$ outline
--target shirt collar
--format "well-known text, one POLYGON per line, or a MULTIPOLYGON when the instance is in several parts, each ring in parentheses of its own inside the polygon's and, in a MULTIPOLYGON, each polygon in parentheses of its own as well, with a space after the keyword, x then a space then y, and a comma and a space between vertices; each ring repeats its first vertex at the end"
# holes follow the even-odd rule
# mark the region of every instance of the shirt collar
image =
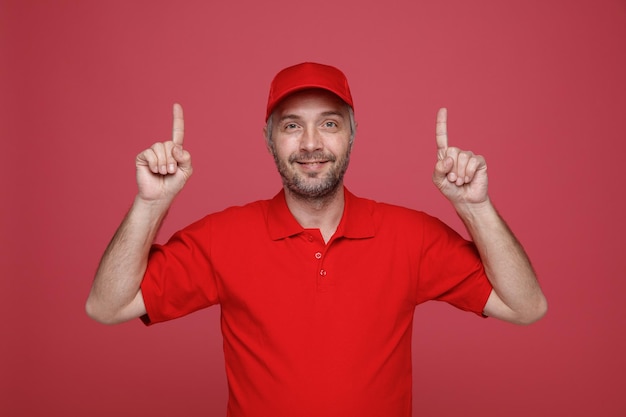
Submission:
MULTIPOLYGON (((337 228, 336 237, 344 236, 342 237, 357 239, 374 237, 375 231, 373 216, 373 202, 368 200, 357 197, 344 187, 345 206, 341 221, 337 228)), ((296 220, 290 211, 286 202, 284 189, 280 190, 269 203, 267 222, 269 234, 272 240, 277 240, 296 235, 304 231, 304 229, 296 220)))

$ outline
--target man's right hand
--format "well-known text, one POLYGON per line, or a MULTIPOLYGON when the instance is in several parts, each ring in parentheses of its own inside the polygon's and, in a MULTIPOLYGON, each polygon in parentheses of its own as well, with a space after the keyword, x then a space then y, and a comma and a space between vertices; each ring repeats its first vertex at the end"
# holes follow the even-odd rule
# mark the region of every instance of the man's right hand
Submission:
POLYGON ((138 188, 138 198, 151 203, 163 203, 169 205, 174 198, 182 189, 192 173, 191 154, 183 149, 184 129, 183 109, 180 104, 173 104, 173 124, 172 141, 158 142, 139 154, 136 159, 136 173, 138 188))

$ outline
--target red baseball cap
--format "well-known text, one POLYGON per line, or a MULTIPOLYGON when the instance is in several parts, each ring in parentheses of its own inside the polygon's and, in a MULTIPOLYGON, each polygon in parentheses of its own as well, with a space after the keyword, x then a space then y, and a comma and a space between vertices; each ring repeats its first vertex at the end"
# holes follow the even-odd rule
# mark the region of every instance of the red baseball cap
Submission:
POLYGON ((305 62, 281 70, 274 78, 271 84, 267 105, 266 120, 267 121, 278 103, 287 96, 298 91, 314 88, 320 88, 334 93, 350 106, 354 108, 353 102, 346 76, 338 69, 332 66, 309 62, 305 62))

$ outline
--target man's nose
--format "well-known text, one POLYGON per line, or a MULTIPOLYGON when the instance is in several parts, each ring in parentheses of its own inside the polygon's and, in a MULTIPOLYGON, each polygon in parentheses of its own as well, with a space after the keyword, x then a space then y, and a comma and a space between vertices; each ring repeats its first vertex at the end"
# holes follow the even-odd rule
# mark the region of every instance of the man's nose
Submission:
POLYGON ((312 151, 321 149, 323 143, 322 138, 319 132, 315 129, 311 128, 306 128, 301 137, 301 141, 300 145, 301 149, 308 151, 312 151))

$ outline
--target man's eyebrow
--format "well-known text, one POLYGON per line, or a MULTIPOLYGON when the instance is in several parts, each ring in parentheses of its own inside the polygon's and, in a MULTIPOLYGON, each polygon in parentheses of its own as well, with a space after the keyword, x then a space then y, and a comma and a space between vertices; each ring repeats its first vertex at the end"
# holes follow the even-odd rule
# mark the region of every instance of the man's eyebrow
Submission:
MULTIPOLYGON (((345 117, 343 113, 339 111, 333 110, 329 110, 320 113, 319 116, 322 117, 337 116, 343 119, 345 119, 345 117)), ((296 114, 285 114, 279 118, 278 123, 279 123, 283 122, 287 120, 301 120, 302 118, 300 115, 296 114)))
MULTIPOLYGON (((325 111, 320 113, 320 116, 323 117, 334 116, 338 116, 342 118, 346 118, 342 112, 333 110, 328 110, 330 111, 325 111)), ((285 114, 279 118, 279 122, 281 122, 285 120, 298 120, 302 119, 302 117, 296 114, 285 114)))
POLYGON ((278 121, 279 123, 284 121, 287 120, 297 120, 301 119, 301 117, 295 114, 288 114, 281 116, 278 121))
POLYGON ((327 117, 328 116, 338 116, 342 118, 345 118, 343 113, 338 111, 327 111, 321 113, 321 116, 327 117))

